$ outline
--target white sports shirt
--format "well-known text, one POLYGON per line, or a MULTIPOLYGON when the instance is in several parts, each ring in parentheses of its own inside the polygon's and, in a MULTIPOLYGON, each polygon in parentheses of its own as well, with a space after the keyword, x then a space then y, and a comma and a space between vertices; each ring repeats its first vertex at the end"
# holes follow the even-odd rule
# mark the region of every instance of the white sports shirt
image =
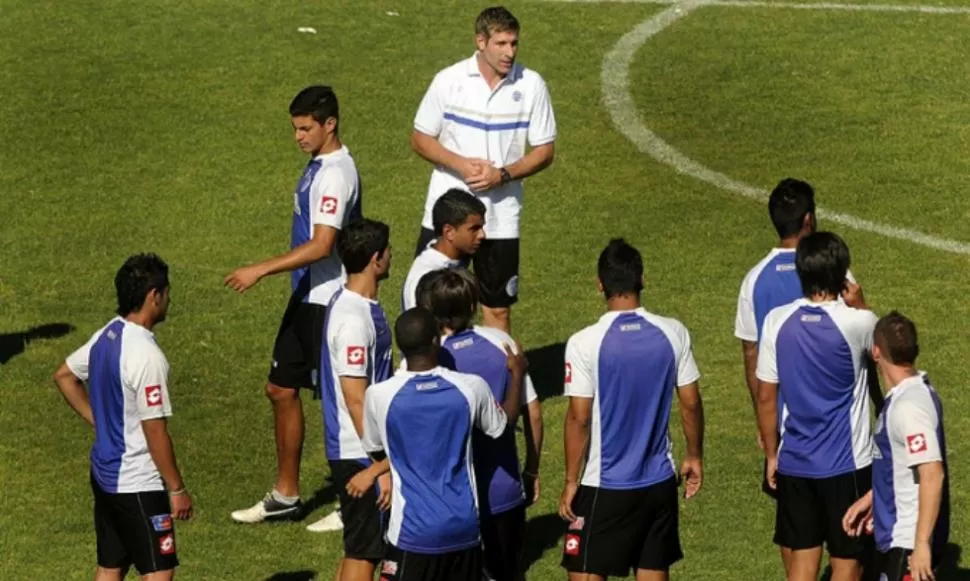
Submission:
POLYGON ((418 257, 414 260, 406 277, 401 296, 401 313, 417 306, 417 300, 416 295, 418 283, 425 274, 437 270, 455 268, 461 266, 461 261, 451 259, 433 247, 437 240, 433 240, 418 257))

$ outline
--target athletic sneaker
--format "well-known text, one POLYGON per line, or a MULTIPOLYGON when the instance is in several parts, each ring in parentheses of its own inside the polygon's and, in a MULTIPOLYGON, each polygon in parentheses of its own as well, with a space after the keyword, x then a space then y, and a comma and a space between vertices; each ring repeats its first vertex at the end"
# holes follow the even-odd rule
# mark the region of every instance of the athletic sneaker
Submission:
POLYGON ((338 506, 335 510, 326 516, 306 527, 309 532, 331 532, 343 530, 344 526, 338 506))
POLYGON ((298 500, 292 504, 286 504, 275 499, 269 492, 261 501, 248 509, 238 510, 231 513, 231 519, 241 523, 256 523, 267 521, 299 520, 302 516, 302 502, 298 500))

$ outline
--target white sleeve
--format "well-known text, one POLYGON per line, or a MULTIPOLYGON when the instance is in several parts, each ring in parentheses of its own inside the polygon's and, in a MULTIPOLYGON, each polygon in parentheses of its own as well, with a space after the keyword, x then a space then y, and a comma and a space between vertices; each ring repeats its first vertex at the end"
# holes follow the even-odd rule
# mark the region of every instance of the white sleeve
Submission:
POLYGON ((157 350, 144 349, 125 361, 125 386, 135 392, 135 398, 139 419, 143 421, 171 416, 172 412, 167 383, 169 367, 168 363, 161 351, 157 350))
POLYGON ((467 384, 471 389, 474 398, 475 406, 474 415, 475 413, 474 423, 479 429, 491 438, 498 438, 504 433, 508 420, 507 416, 502 408, 495 399, 487 383, 478 376, 468 376, 470 379, 467 384))
POLYGON ((440 134, 443 122, 445 110, 445 83, 440 72, 432 81, 420 104, 414 120, 414 128, 424 134, 435 137, 440 134))
POLYGON ((878 317, 871 311, 862 311, 862 325, 860 331, 862 333, 861 342, 864 353, 870 353, 874 342, 874 335, 875 327, 878 321, 878 317))
POLYGON ((546 83, 541 78, 537 81, 536 94, 529 120, 529 127, 527 137, 529 144, 534 147, 554 142, 556 138, 557 130, 555 118, 548 89, 546 83))
POLYGON ((700 379, 700 373, 693 355, 691 341, 689 333, 685 326, 681 324, 678 335, 681 340, 680 351, 677 356, 678 362, 678 367, 677 386, 682 387, 694 383, 700 379))
POLYGON ((363 428, 363 434, 361 440, 363 449, 369 453, 382 451, 384 448, 380 428, 381 420, 378 409, 377 400, 379 393, 375 390, 367 389, 365 393, 363 428))
POLYGON ((942 461, 941 445, 937 436, 938 418, 932 399, 928 395, 920 394, 905 394, 909 396, 892 405, 892 418, 891 435, 898 444, 904 446, 906 451, 906 464, 910 467, 915 467, 921 464, 942 461))
POLYGON ((752 342, 757 342, 758 338, 758 332, 752 297, 748 294, 748 283, 747 278, 742 284, 738 299, 737 306, 735 326, 735 337, 742 340, 752 342))
POLYGON ((776 347, 777 333, 775 333, 772 322, 774 318, 769 315, 764 322, 761 336, 761 340, 758 349, 758 354, 756 370, 756 375, 758 379, 767 383, 778 383, 778 376, 776 352, 776 347))
POLYGON ((335 373, 339 377, 358 377, 365 378, 369 376, 368 369, 369 356, 373 356, 373 350, 376 339, 372 330, 361 321, 349 319, 330 323, 337 323, 327 337, 328 347, 331 363, 335 373))
POLYGON ((65 362, 68 367, 75 376, 82 381, 87 381, 89 374, 89 363, 90 351, 94 344, 103 332, 103 329, 90 337, 86 343, 72 353, 66 358, 65 362))
POLYGON ((525 383, 524 388, 522 391, 522 405, 527 405, 539 398, 536 391, 530 374, 527 373, 525 377, 525 383))
POLYGON ((421 277, 410 276, 413 274, 409 271, 402 290, 402 313, 417 306, 416 301, 416 297, 417 285, 421 277))
POLYGON ((312 182, 310 194, 310 203, 312 224, 329 226, 339 230, 343 227, 345 218, 349 213, 354 203, 354 184, 348 181, 346 176, 338 167, 325 165, 312 182))
POLYGON ((584 351, 582 334, 575 334, 568 340, 565 351, 564 395, 570 397, 579 397, 590 398, 594 397, 595 389, 591 368, 586 359, 584 351))

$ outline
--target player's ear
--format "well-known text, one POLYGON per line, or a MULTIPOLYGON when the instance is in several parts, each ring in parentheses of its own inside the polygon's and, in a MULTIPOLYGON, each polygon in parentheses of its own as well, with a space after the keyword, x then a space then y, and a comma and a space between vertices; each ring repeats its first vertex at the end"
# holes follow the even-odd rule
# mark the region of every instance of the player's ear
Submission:
POLYGON ((602 293, 606 292, 604 286, 602 282, 603 281, 598 278, 597 279, 597 286, 598 292, 602 293))
POLYGON ((487 39, 486 35, 482 34, 476 34, 476 45, 479 51, 483 51, 487 44, 487 39))
POLYGON ((876 343, 873 343, 871 350, 871 355, 874 362, 878 364, 881 358, 881 351, 876 343))

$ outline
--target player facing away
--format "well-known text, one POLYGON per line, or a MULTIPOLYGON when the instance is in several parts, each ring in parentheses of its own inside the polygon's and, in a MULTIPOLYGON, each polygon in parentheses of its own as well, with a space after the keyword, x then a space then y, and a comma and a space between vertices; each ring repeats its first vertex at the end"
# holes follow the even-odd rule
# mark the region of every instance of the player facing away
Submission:
POLYGON ((270 520, 296 520, 303 517, 298 483, 304 435, 304 418, 299 389, 316 389, 323 324, 327 304, 341 285, 342 269, 335 248, 338 232, 352 220, 361 216, 361 189, 355 162, 339 137, 339 110, 337 98, 331 87, 311 86, 301 91, 290 104, 291 121, 299 147, 311 156, 295 190, 290 252, 238 269, 226 278, 226 286, 243 293, 264 277, 284 272, 291 272, 292 293, 282 318, 273 349, 272 363, 265 391, 273 410, 277 456, 277 479, 273 490, 251 508, 235 511, 231 515, 236 522, 254 523, 270 520))
POLYGON ((873 489, 847 511, 843 523, 847 534, 858 537, 868 525, 872 527, 877 550, 876 571, 886 581, 925 581, 934 579, 934 570, 940 561, 949 538, 950 504, 942 403, 928 377, 918 372, 915 367, 919 349, 916 327, 909 319, 895 311, 881 318, 876 325, 872 353, 888 391, 883 410, 877 419, 873 468, 873 489))
POLYGON ((384 555, 383 520, 378 500, 379 495, 385 503, 389 500, 390 478, 372 464, 362 445, 365 391, 372 385, 390 377, 392 372, 392 343, 391 332, 384 312, 377 301, 379 283, 388 277, 391 261, 388 225, 363 218, 346 226, 338 237, 337 249, 347 274, 346 284, 334 296, 328 308, 324 329, 325 336, 322 356, 322 404, 326 455, 338 490, 343 528, 344 555, 337 577, 338 581, 372 581, 376 565, 384 555), (352 479, 363 494, 351 496, 347 488, 352 479), (373 484, 379 476, 379 490, 373 484))
POLYGON ((520 477, 518 456, 514 431, 509 430, 496 441, 476 431, 473 436, 473 457, 479 502, 480 523, 486 572, 492 581, 518 581, 524 579, 522 568, 527 505, 537 500, 539 460, 541 449, 543 428, 540 403, 526 372, 527 362, 520 346, 505 332, 493 328, 472 325, 477 309, 477 283, 467 271, 447 269, 432 272, 423 277, 419 286, 422 305, 433 313, 443 333, 441 359, 450 359, 448 367, 460 372, 477 375, 487 382, 497 402, 501 404, 512 427, 516 424, 520 409, 526 408, 528 418, 525 423, 526 463, 520 477), (510 396, 512 384, 523 381, 521 392, 522 398, 517 404, 510 396))
POLYGON ((850 261, 849 249, 838 235, 827 232, 818 232, 801 239, 796 250, 796 267, 804 297, 792 303, 773 309, 765 319, 758 353, 758 423, 765 446, 768 482, 778 493, 774 543, 791 550, 787 579, 794 581, 817 579, 824 544, 828 548, 833 581, 860 580, 868 548, 863 539, 848 537, 842 527, 842 518, 848 508, 871 489, 872 438, 869 422, 868 363, 876 317, 869 309, 852 307, 841 300, 850 261))
POLYGON ((516 62, 520 26, 516 18, 502 6, 484 9, 477 17, 475 27, 476 53, 470 57, 442 70, 435 76, 418 109, 411 138, 411 147, 420 156, 434 165, 429 185, 422 226, 415 253, 419 255, 433 238, 433 207, 439 197, 453 187, 472 192, 486 205, 486 236, 472 262, 480 288, 484 325, 510 331, 510 308, 517 300, 518 292, 520 220, 523 192, 522 180, 546 168, 553 162, 556 133, 556 124, 548 89, 540 75, 516 62))
POLYGON ((68 404, 94 428, 95 436, 90 456, 97 552, 96 581, 122 581, 132 564, 144 580, 158 581, 171 580, 178 565, 173 519, 190 519, 194 507, 177 465, 173 445, 167 429, 167 418, 172 415, 168 386, 169 365, 151 330, 165 319, 169 305, 168 265, 153 253, 130 256, 115 276, 119 314, 65 360, 53 377, 68 404))
POLYGON ((633 568, 638 581, 666 581, 670 566, 682 558, 678 528, 678 479, 669 432, 669 417, 674 396, 678 399, 686 443, 686 455, 679 472, 685 484, 685 498, 692 498, 701 488, 704 422, 702 401, 698 385, 700 375, 693 356, 689 334, 681 322, 648 312, 641 306, 640 293, 643 287, 643 265, 640 253, 622 239, 613 239, 601 253, 598 262, 599 289, 606 298, 607 312, 598 322, 569 337, 565 355, 565 394, 569 399, 564 428, 565 482, 558 514, 567 521, 562 563, 572 581, 595 581, 613 576, 626 577, 633 568), (585 455, 586 466, 580 481, 580 469, 585 455))
MULTIPOLYGON (((436 320, 428 310, 416 308, 403 313, 394 324, 397 346, 406 357, 407 368, 386 381, 370 387, 365 394, 365 427, 363 446, 376 460, 388 462, 392 475, 392 498, 386 539, 389 545, 381 569, 381 579, 389 581, 479 581, 483 578, 475 476, 472 464, 472 433, 476 428, 491 438, 499 438, 509 429, 506 414, 496 402, 485 380, 475 375, 456 372, 441 367, 438 362, 439 332, 436 320)), ((509 397, 521 397, 517 386, 513 386, 509 397)))
POLYGON ((461 189, 450 189, 434 203, 432 214, 435 239, 426 246, 415 259, 408 272, 402 291, 401 304, 403 312, 417 306, 416 293, 418 283, 425 274, 435 270, 459 267, 477 252, 485 236, 484 230, 486 209, 481 200, 461 189))

